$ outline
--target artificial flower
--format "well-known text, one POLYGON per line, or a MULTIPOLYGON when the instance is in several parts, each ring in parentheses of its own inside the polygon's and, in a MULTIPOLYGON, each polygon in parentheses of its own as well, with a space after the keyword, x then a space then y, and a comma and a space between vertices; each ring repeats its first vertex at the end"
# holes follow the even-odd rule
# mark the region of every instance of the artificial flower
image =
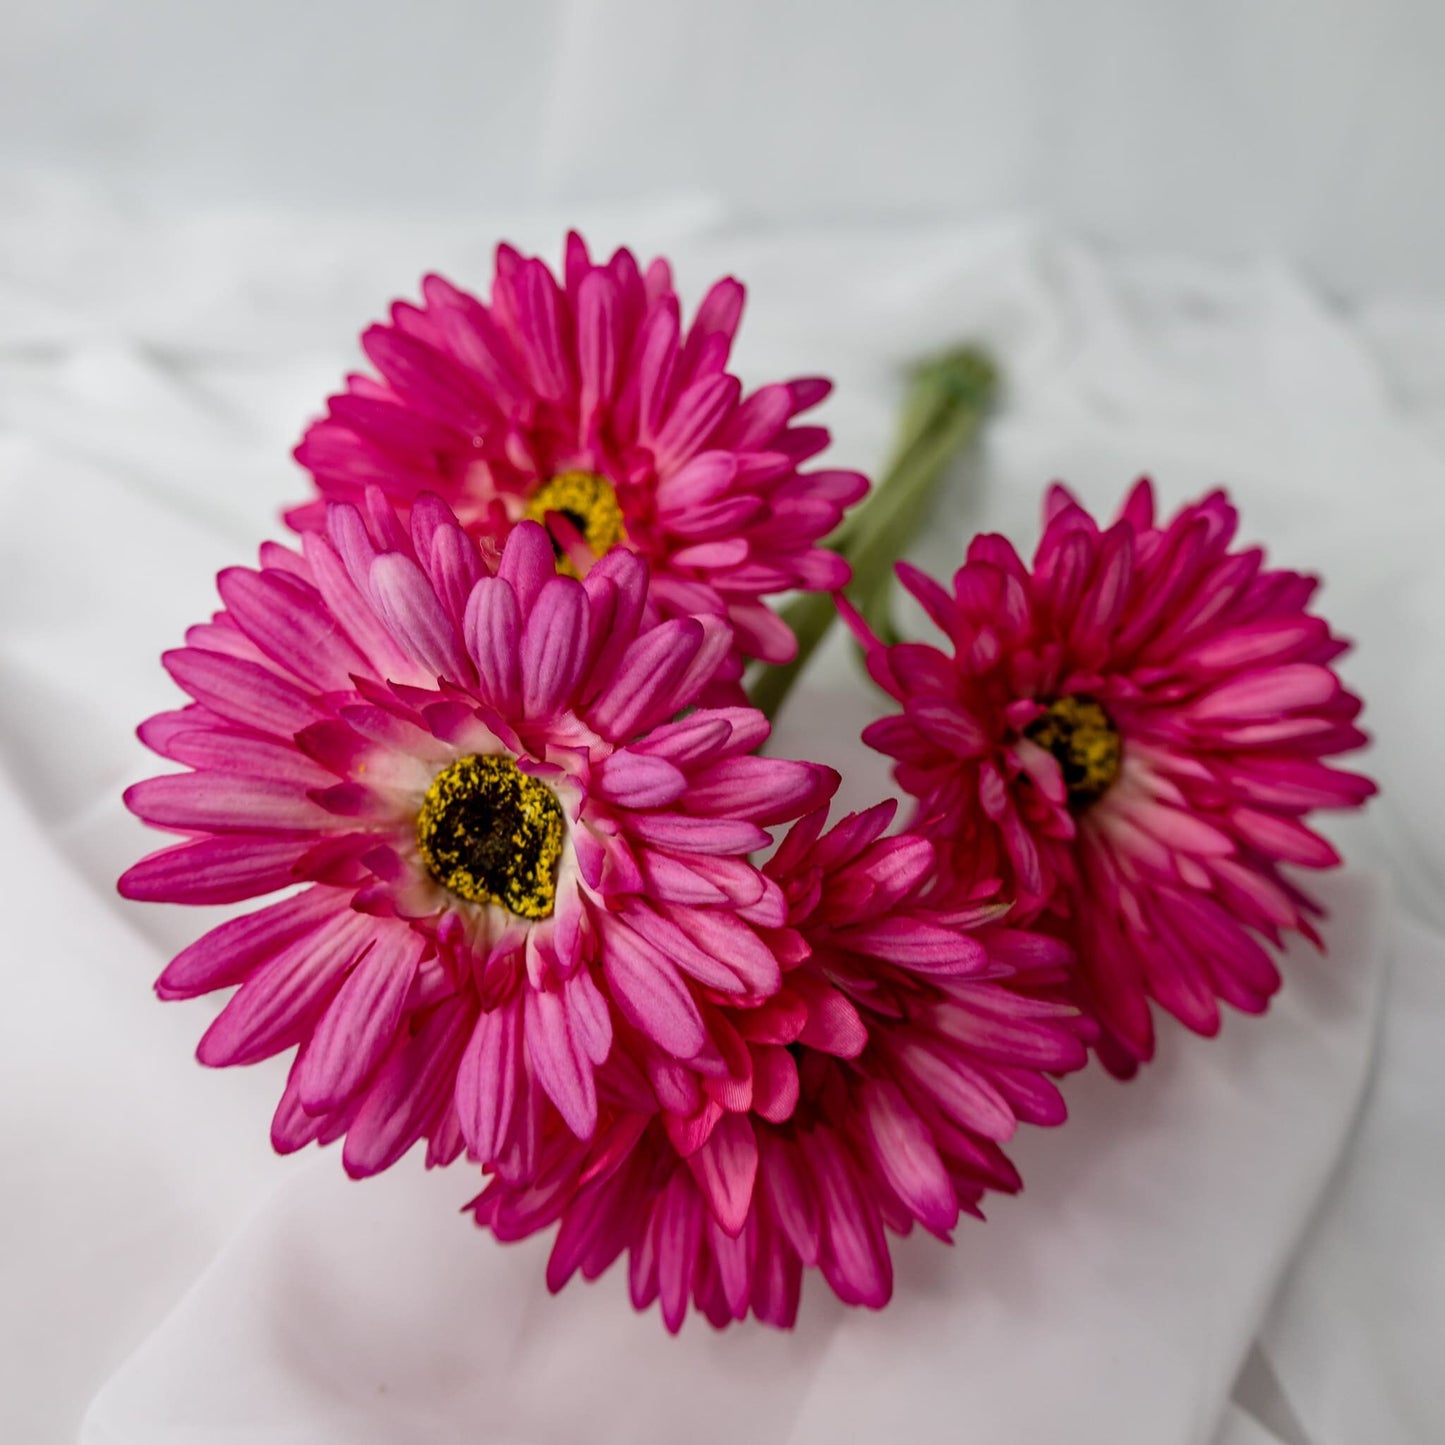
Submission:
POLYGON ((585 1142, 553 1123, 535 1177, 519 1184, 499 1174, 472 1205, 477 1221, 504 1239, 519 1239, 560 1221, 546 1277, 556 1291, 577 1271, 593 1279, 627 1251, 632 1302, 641 1310, 658 1301, 668 1330, 680 1329, 690 1301, 717 1326, 748 1315, 785 1328, 796 1320, 804 1268, 815 1267, 843 1302, 876 1308, 888 1302, 893 1282, 888 1233, 908 1234, 915 1223, 946 1241, 963 1211, 974 1215, 986 1190, 1016 1191, 1021 1181, 1002 1148, 1021 1120, 1046 1125, 1062 1121, 1065 1105, 1048 1075, 1078 1068, 1084 1062, 1086 1020, 1054 995, 1067 976, 1067 949, 1054 939, 1013 929, 990 888, 939 894, 932 844, 917 835, 882 836, 895 807, 889 802, 823 830, 826 808, 796 824, 763 869, 788 902, 783 988, 760 1007, 730 1009, 734 1074, 724 1097, 606 1066, 602 1120, 595 1139, 585 1142))
POLYGON ((1101 1025, 1099 1052, 1111 1069, 1126 1075, 1154 1051, 1151 999, 1200 1034, 1218 1030, 1220 1000, 1249 1013, 1263 1012, 1281 977, 1262 940, 1277 945, 1288 929, 1316 937, 1309 917, 1319 910, 1288 876, 1285 865, 1321 869, 1339 863, 1334 847, 1305 821, 1315 809, 1357 807, 1376 790, 1368 779, 1329 765, 1328 758, 1363 745, 1358 702, 1331 666, 1347 647, 1309 607, 1317 579, 1266 567, 1262 550, 1235 546, 1237 514, 1220 491, 1157 524, 1150 484, 1137 484, 1112 527, 1103 528, 1060 486, 1049 491, 1043 535, 1030 568, 999 535, 975 538, 950 590, 903 563, 898 574, 948 640, 946 649, 909 642, 884 648, 854 617, 874 677, 903 707, 866 730, 864 740, 895 759, 897 781, 918 800, 916 826, 947 842, 969 870, 997 871, 1022 911, 1067 940, 1077 954, 1081 995, 1101 1025))
POLYGON ((727 622, 711 616, 644 623, 647 566, 626 548, 603 557, 582 580, 557 574, 549 536, 530 521, 511 531, 494 571, 449 509, 433 495, 415 498, 407 525, 375 489, 360 506, 335 503, 298 551, 266 545, 259 569, 231 568, 217 579, 224 608, 164 661, 192 703, 142 725, 143 741, 187 770, 135 784, 125 801, 140 818, 183 838, 128 870, 119 886, 130 899, 216 905, 296 889, 211 931, 172 961, 157 984, 163 998, 183 998, 240 985, 199 1044, 203 1063, 239 1065, 298 1048, 272 1132, 281 1150, 345 1135, 344 1164, 356 1175, 383 1169, 423 1136, 435 1163, 468 1151, 523 1176, 536 1149, 535 1117, 544 1097, 577 1136, 590 1136, 597 1120, 595 1074, 622 1032, 679 1068, 723 1069, 708 1023, 719 1001, 761 1003, 780 988, 781 968, 763 935, 785 923, 783 893, 748 858, 770 842, 769 825, 798 818, 831 793, 837 776, 816 765, 755 756, 769 725, 755 710, 693 708, 732 644, 727 622))
POLYGON ((794 654, 794 635, 762 599, 792 589, 830 591, 848 580, 843 558, 818 545, 868 487, 856 472, 802 467, 828 444, 826 429, 793 422, 827 395, 831 384, 813 377, 765 385, 747 395, 726 364, 745 300, 742 285, 729 277, 711 287, 685 332, 668 263, 656 259, 644 272, 626 249, 597 264, 573 233, 560 280, 541 262, 501 245, 489 304, 432 275, 423 280, 421 306, 397 302, 389 324, 373 325, 361 339, 376 376, 354 375, 297 447, 296 457, 314 476, 322 498, 292 510, 287 520, 303 531, 323 525, 325 500, 357 500, 366 486, 379 485, 403 511, 424 491, 443 496, 473 536, 498 542, 524 516, 547 524, 562 568, 579 575, 614 548, 630 548, 649 562, 652 606, 664 617, 713 614, 730 621, 736 647, 718 676, 735 680, 746 657, 784 663, 794 654))

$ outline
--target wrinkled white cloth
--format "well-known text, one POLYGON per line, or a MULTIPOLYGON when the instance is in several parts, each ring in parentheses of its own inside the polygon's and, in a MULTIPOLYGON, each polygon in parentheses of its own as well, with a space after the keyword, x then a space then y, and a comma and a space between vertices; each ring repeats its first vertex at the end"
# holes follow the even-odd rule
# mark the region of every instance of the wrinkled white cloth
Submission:
MULTIPOLYGON (((1412 1445, 1445 1437, 1445 1406, 1430 1343, 1445 1338, 1440 1062, 1445 1031, 1445 774, 1431 762, 1445 701, 1439 654, 1445 403, 1434 362, 1445 350, 1445 320, 1383 303, 1341 316, 1281 267, 1100 255, 1027 222, 760 235, 728 224, 708 202, 581 217, 597 241, 670 252, 689 296, 729 269, 751 284, 738 362, 746 380, 825 371, 840 383, 825 412, 838 464, 874 469, 883 458, 907 360, 967 337, 994 348, 1009 386, 976 471, 941 501, 915 556, 945 571, 980 524, 1032 544, 1041 486, 1057 475, 1105 509, 1146 469, 1169 505, 1224 481, 1276 559, 1329 577, 1322 606, 1362 647, 1346 666, 1380 742, 1365 761, 1387 789, 1367 817, 1336 829, 1353 868, 1328 886, 1330 954, 1290 951, 1285 994, 1265 1020, 1232 1019, 1212 1043, 1167 1028, 1159 1063, 1128 1088, 1091 1071, 1068 1083, 1071 1123, 1017 1141, 1028 1188, 946 1250, 925 1239, 901 1247, 896 1302, 879 1316, 842 1311, 813 1286, 796 1336, 691 1324, 674 1343, 653 1316, 633 1317, 618 1278, 548 1299, 540 1281, 545 1245, 500 1248, 454 1213, 476 1188, 464 1167, 426 1176, 415 1158, 363 1186, 345 1181, 333 1151, 278 1161, 265 1140, 281 1068, 203 1072, 188 1057, 215 1004, 158 1005, 147 987, 167 956, 220 912, 123 905, 112 879, 152 841, 119 807, 120 788, 150 768, 131 728, 175 697, 155 658, 214 605, 214 571, 249 556, 305 481, 285 452, 355 357, 354 334, 429 267, 482 286, 497 235, 556 254, 565 217, 501 216, 435 226, 249 215, 125 218, 81 195, 17 194, 0 225, 0 807, 7 1000, 1 1015, 0 1438, 29 1442, 509 1442, 724 1440, 1098 1441, 1118 1445, 1412 1445)), ((856 742, 878 707, 835 637, 780 720, 775 748, 840 766, 850 807, 888 792, 887 765, 856 742)))
POLYGON ((1288 960, 1289 988, 1265 1030, 1234 1019, 1210 1048, 1170 1027, 1145 1089, 1122 1086, 1096 1069, 1069 1086, 1070 1127, 1020 1138, 1015 1154, 1028 1182, 1022 1197, 992 1205, 988 1227, 963 1227, 952 1251, 919 1237, 898 1248, 896 1300, 878 1315, 844 1309, 814 1290, 791 1338, 751 1328, 718 1334, 696 1320, 673 1342, 652 1317, 632 1315, 621 1274, 550 1300, 542 1278, 547 1246, 508 1247, 464 1236, 468 1226, 448 1215, 463 1199, 466 1180, 397 1169, 378 1188, 358 1189, 322 1159, 278 1192, 94 1404, 85 1438, 94 1445, 180 1445, 203 1423, 225 1439, 347 1445, 417 1440, 431 1445, 676 1442, 806 1445, 962 1438, 1032 1445, 1208 1441, 1256 1322, 1332 1161, 1368 1064, 1383 942, 1378 896, 1355 879, 1329 890, 1338 920, 1325 961, 1299 948, 1288 960))

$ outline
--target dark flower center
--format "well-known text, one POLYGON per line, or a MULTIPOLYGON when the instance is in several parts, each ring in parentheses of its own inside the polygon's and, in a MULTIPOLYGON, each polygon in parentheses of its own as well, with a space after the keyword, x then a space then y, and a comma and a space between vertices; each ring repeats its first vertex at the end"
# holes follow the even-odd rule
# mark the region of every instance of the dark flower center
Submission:
POLYGON ((1060 766, 1071 809, 1081 810, 1098 800, 1116 780, 1121 766, 1122 742, 1119 731, 1102 706, 1093 697, 1080 694, 1061 697, 1048 705, 1046 711, 1025 729, 1025 736, 1052 754, 1060 766))
MULTIPOLYGON (((559 513, 575 526, 594 556, 599 558, 626 539, 625 520, 613 486, 606 478, 590 472, 570 471, 562 473, 545 483, 526 503, 526 517, 545 524, 548 513, 559 513)), ((576 568, 555 536, 553 542, 558 561, 558 570, 567 575, 577 576, 576 568)))
POLYGON ((563 845, 563 813, 555 795, 543 782, 523 774, 510 757, 474 755, 458 759, 435 777, 425 796, 415 826, 420 854, 431 876, 449 890, 470 902, 501 905, 520 917, 536 920, 548 917, 554 909, 558 865, 563 845))

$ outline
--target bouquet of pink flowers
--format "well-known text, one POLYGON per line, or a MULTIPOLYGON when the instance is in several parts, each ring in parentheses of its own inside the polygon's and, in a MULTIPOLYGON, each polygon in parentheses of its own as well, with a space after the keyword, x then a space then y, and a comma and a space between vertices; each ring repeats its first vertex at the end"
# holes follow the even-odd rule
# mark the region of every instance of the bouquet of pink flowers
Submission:
POLYGON ((279 1151, 341 1140, 344 1168, 355 1177, 386 1169, 424 1140, 427 1165, 473 1167, 485 1177, 470 1207, 477 1224, 510 1241, 557 1226, 547 1283, 597 1277, 624 1253, 639 1310, 656 1303, 674 1332, 692 1303, 717 1326, 750 1314, 780 1327, 797 1316, 803 1272, 812 1267, 848 1303, 880 1307, 893 1288, 888 1237, 918 1226, 945 1241, 988 1192, 1021 1186, 1004 1148, 1020 1123, 1059 1125, 1066 1115, 1057 1080, 1091 1051, 1121 1077, 1149 1061, 1155 1004, 1201 1035, 1219 1028, 1220 1005, 1264 1011, 1280 982, 1270 950, 1319 912, 1290 870, 1340 862, 1307 820, 1314 809, 1359 807, 1375 788, 1330 760, 1365 743, 1334 663, 1347 646, 1308 608, 1316 583, 1236 543, 1237 515, 1223 492, 1158 519, 1148 481, 1101 525, 1059 485, 1031 563, 1001 536, 976 536, 944 582, 898 561, 897 573, 940 635, 900 640, 889 615, 894 568, 950 462, 977 432, 995 387, 986 362, 967 351, 925 365, 916 377, 896 464, 872 491, 862 474, 814 465, 828 434, 798 419, 829 393, 816 377, 744 389, 727 368, 743 290, 728 278, 711 288, 686 329, 667 263, 642 268, 626 250, 599 264, 572 235, 561 274, 501 246, 489 302, 433 277, 361 341, 375 372, 351 376, 296 449, 315 495, 286 514, 295 539, 220 573, 221 609, 163 657, 188 702, 140 729, 151 750, 181 767, 138 784, 125 797, 145 822, 178 836, 122 876, 127 898, 191 904, 270 900, 219 925, 171 960, 156 989, 165 1000, 236 989, 198 1047, 220 1067, 295 1050, 271 1139, 279 1151), (912 801, 899 828, 893 800, 829 821, 833 770, 766 752, 772 718, 828 625, 841 615, 890 702, 862 741, 894 759, 897 785, 912 801))

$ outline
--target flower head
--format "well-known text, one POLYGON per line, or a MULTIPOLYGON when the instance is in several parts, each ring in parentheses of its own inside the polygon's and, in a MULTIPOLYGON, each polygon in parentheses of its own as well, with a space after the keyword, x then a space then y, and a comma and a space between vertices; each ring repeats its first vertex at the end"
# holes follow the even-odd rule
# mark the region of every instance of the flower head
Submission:
POLYGON ((828 382, 810 378, 766 385, 748 395, 725 368, 743 305, 743 286, 729 277, 712 286, 685 332, 667 262, 658 259, 643 272, 627 250, 595 263, 576 234, 569 236, 563 275, 555 278, 545 263, 500 246, 489 304, 432 275, 423 280, 421 306, 396 302, 389 324, 373 325, 361 338, 377 376, 354 375, 302 441, 295 455, 314 477, 324 499, 296 508, 287 519, 301 530, 322 526, 325 499, 357 501, 367 485, 380 486, 403 511, 424 491, 442 495, 474 537, 497 542, 524 516, 546 524, 562 567, 577 576, 613 548, 633 549, 650 564, 652 605, 662 617, 713 614, 729 619, 737 646, 719 676, 736 679, 745 656, 783 663, 793 655, 793 634, 761 599, 774 592, 836 589, 849 575, 842 558, 817 545, 868 487, 856 472, 800 469, 829 441, 826 429, 794 423, 828 394, 828 382))
POLYGON ((1151 998, 1199 1033, 1218 1029, 1218 1000, 1260 1013, 1280 981, 1260 938, 1278 943, 1283 929, 1312 934, 1310 900, 1286 877, 1282 864, 1319 868, 1339 862, 1334 848, 1304 822, 1312 809, 1356 807, 1376 790, 1371 782, 1325 761, 1366 741, 1355 723, 1361 702, 1343 688, 1331 665, 1347 646, 1307 609, 1316 579, 1265 567, 1261 549, 1234 547, 1237 513, 1220 492, 1157 525, 1148 481, 1133 489, 1116 523, 1104 530, 1061 486, 1049 494, 1044 533, 1030 568, 1001 536, 976 537, 950 591, 905 564, 899 574, 949 640, 947 650, 911 643, 884 648, 870 639, 869 670, 904 710, 870 726, 864 740, 896 759, 896 778, 918 801, 918 826, 999 875, 1024 910, 1074 945, 1084 999, 1101 1024, 1100 1052, 1112 1069, 1125 1074, 1152 1054, 1151 998))
POLYGON ((406 526, 375 490, 358 506, 336 503, 298 552, 268 544, 258 570, 231 568, 217 581, 225 608, 164 660, 193 703, 143 724, 143 741, 186 769, 134 785, 125 798, 137 816, 182 838, 128 870, 119 887, 131 898, 207 905, 295 890, 210 932, 172 961, 157 984, 165 999, 240 985, 199 1045, 203 1063, 240 1064, 299 1047, 272 1133, 279 1149, 346 1135, 345 1165, 359 1175, 385 1167, 423 1136, 435 1163, 468 1151, 524 1176, 535 1153, 535 1118, 545 1098, 574 1133, 589 1137, 597 1120, 595 1073, 624 1031, 643 1054, 686 1072, 722 1068, 709 1022, 720 1000, 761 1003, 779 989, 782 970, 764 935, 785 923, 784 896, 747 856, 770 841, 768 825, 797 818, 831 793, 837 776, 816 765, 755 756, 769 725, 750 708, 693 708, 732 644, 727 624, 715 616, 645 623, 646 565, 628 550, 607 555, 581 579, 558 575, 547 533, 527 522, 510 533, 495 570, 440 500, 419 496, 406 526))
POLYGON ((943 1239, 988 1190, 1016 1190, 1020 1179, 1001 1148, 1021 1121, 1055 1125, 1065 1116, 1062 1100, 1047 1076, 1081 1066, 1087 1023, 1055 994, 1066 976, 1067 950, 1056 940, 1004 926, 1007 908, 983 893, 938 893, 932 845, 918 835, 881 836, 894 810, 891 803, 846 818, 824 834, 824 809, 796 824, 764 870, 788 901, 782 990, 759 1007, 731 1009, 733 1075, 726 1088, 692 1106, 667 1079, 649 1081, 604 1069, 603 1121, 593 1142, 552 1126, 536 1178, 521 1186, 499 1176, 474 1203, 475 1218, 506 1240, 561 1222, 547 1275, 557 1290, 578 1270, 593 1279, 628 1251, 632 1300, 639 1310, 659 1301, 667 1328, 680 1329, 690 1300, 717 1326, 749 1314, 784 1328, 796 1319, 804 1268, 815 1266, 842 1301, 877 1308, 891 1296, 892 1271, 887 1231, 906 1235, 916 1223, 943 1239))

